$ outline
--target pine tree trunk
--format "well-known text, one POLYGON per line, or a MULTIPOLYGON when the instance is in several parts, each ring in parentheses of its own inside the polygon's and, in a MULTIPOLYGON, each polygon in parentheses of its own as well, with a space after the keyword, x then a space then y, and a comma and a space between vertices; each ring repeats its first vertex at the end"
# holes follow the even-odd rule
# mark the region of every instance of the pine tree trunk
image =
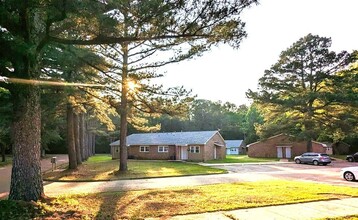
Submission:
POLYGON ((85 143, 84 141, 85 145, 85 155, 86 161, 90 156, 90 155, 88 143, 88 134, 86 131, 85 136, 85 143))
POLYGON ((81 115, 80 113, 79 121, 80 119, 79 124, 80 124, 79 129, 80 143, 81 153, 82 161, 85 161, 86 160, 85 155, 84 138, 84 113, 82 113, 81 115))
POLYGON ((307 152, 312 152, 313 148, 312 150, 312 140, 311 139, 307 141, 307 152))
POLYGON ((88 146, 90 154, 90 156, 93 156, 92 141, 92 134, 90 131, 88 134, 88 144, 89 142, 88 146))
POLYGON ((74 137, 76 153, 77 165, 82 164, 82 159, 80 143, 80 139, 79 122, 79 116, 76 114, 74 114, 74 137))
POLYGON ((84 149, 84 160, 87 160, 88 158, 88 152, 87 145, 86 141, 87 143, 86 138, 86 132, 84 132, 84 138, 83 136, 84 140, 83 144, 85 145, 83 145, 84 149))
POLYGON ((123 43, 122 48, 123 53, 122 82, 121 104, 120 107, 120 167, 119 171, 121 172, 125 172, 128 170, 127 161, 128 156, 127 155, 127 145, 126 141, 127 133, 127 110, 128 100, 127 96, 128 90, 127 86, 128 70, 128 45, 123 43))
POLYGON ((12 127, 13 153, 13 161, 9 199, 12 200, 36 201, 44 195, 42 176, 41 169, 40 154, 41 150, 40 146, 41 130, 40 89, 34 86, 22 86, 16 90, 16 94, 13 94, 14 108, 14 115, 12 127))
MULTIPOLYGON (((37 86, 31 85, 24 85, 12 84, 10 90, 12 95, 13 107, 12 136, 13 161, 9 199, 12 200, 36 201, 44 195, 41 167, 40 155, 41 147, 40 143, 41 137, 41 118, 40 95, 40 90, 37 86)), ((37 79, 41 72, 39 67, 41 52, 46 34, 46 24, 47 18, 45 10, 38 8, 32 3, 28 2, 19 8, 18 14, 19 16, 18 21, 23 31, 21 33, 21 49, 27 51, 22 51, 22 57, 17 57, 12 64, 14 69, 13 76, 28 79, 37 79)))
POLYGON ((92 133, 89 133, 88 136, 88 143, 90 144, 88 144, 90 155, 91 156, 93 156, 92 139, 92 133))
POLYGON ((93 155, 96 155, 96 134, 92 134, 92 149, 93 155))
POLYGON ((88 136, 87 125, 85 122, 84 137, 84 142, 85 156, 86 161, 89 157, 89 153, 88 142, 88 136))
POLYGON ((74 118, 73 116, 74 114, 72 106, 69 104, 67 104, 67 143, 69 162, 69 169, 76 169, 77 167, 77 160, 76 153, 75 142, 74 137, 75 139, 74 132, 74 118))
POLYGON ((91 133, 87 132, 86 139, 87 146, 87 150, 88 156, 87 154, 88 158, 91 156, 90 140, 90 134, 91 133))

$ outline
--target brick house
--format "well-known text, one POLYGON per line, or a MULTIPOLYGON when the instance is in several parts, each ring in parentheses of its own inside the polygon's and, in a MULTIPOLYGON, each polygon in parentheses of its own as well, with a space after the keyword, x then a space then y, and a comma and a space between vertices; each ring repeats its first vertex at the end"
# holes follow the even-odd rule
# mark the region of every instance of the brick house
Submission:
MULTIPOLYGON (((292 158, 305 152, 307 152, 307 141, 297 141, 291 136, 284 134, 278 134, 280 135, 273 136, 264 140, 253 143, 247 145, 248 152, 248 156, 251 157, 274 158, 292 158)), ((327 145, 312 140, 312 152, 323 153, 327 153, 327 145)))
POLYGON ((226 155, 235 155, 246 154, 246 147, 243 140, 225 140, 226 146, 226 155))
MULTIPOLYGON (((226 155, 225 146, 225 142, 221 135, 218 131, 194 131, 190 132, 180 132, 158 133, 140 133, 127 136, 128 157, 135 159, 171 160, 205 161, 215 159, 224 159, 226 155)), ((111 148, 112 159, 119 159, 119 141, 116 141, 110 144, 111 148)))

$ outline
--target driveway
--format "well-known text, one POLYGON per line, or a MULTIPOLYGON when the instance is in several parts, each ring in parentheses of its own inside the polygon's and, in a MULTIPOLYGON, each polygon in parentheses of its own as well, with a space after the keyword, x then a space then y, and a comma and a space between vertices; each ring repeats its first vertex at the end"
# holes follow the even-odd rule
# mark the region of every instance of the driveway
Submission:
POLYGON ((332 163, 326 166, 317 166, 306 164, 285 163, 251 164, 237 164, 213 165, 213 167, 221 168, 228 170, 231 174, 235 174, 239 175, 248 174, 259 176, 270 177, 273 179, 279 179, 312 181, 321 183, 325 183, 333 185, 341 185, 354 187, 358 187, 358 182, 349 182, 344 180, 340 174, 340 170, 345 167, 358 166, 358 163, 351 163, 344 161, 333 161, 332 163))
MULTIPOLYGON (((11 177, 11 173, 12 167, 11 165, 3 167, 0 167, 0 198, 7 196, 10 190, 11 177)), ((57 165, 68 163, 68 155, 46 155, 46 158, 42 159, 41 162, 41 166, 42 172, 49 171, 52 167, 51 161, 51 157, 56 157, 57 159, 57 165)))
POLYGON ((48 182, 45 187, 45 194, 49 196, 61 195, 64 191, 68 194, 77 194, 91 192, 126 191, 130 190, 151 189, 161 189, 167 187, 192 186, 205 185, 221 183, 244 182, 249 182, 267 180, 274 180, 283 179, 288 180, 311 181, 322 183, 327 183, 333 185, 341 185, 353 187, 358 187, 358 182, 348 182, 342 179, 340 175, 340 169, 343 167, 353 166, 355 164, 344 162, 335 162, 331 165, 325 166, 318 166, 288 163, 254 164, 239 164, 207 165, 229 170, 228 174, 193 176, 165 178, 142 179, 136 180, 129 180, 90 182, 48 182))

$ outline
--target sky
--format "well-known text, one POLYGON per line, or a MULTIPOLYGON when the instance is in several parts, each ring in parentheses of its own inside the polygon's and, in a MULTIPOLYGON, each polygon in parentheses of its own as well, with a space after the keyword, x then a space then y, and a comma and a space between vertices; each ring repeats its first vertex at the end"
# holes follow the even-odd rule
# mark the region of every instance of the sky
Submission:
POLYGON ((248 37, 243 40, 239 49, 233 49, 226 45, 220 45, 198 58, 176 64, 171 64, 160 70, 166 75, 162 79, 162 84, 169 87, 178 86, 183 86, 187 89, 191 89, 198 98, 231 103, 238 105, 250 103, 245 94, 248 89, 256 90, 259 78, 263 76, 265 70, 278 61, 279 54, 301 38, 310 33, 324 37, 331 37, 332 41, 331 50, 338 52, 344 50, 351 52, 358 47, 358 30, 357 26, 358 20, 356 16, 358 9, 358 0, 261 0, 259 5, 250 8, 243 12, 242 19, 246 24, 246 29, 248 37))

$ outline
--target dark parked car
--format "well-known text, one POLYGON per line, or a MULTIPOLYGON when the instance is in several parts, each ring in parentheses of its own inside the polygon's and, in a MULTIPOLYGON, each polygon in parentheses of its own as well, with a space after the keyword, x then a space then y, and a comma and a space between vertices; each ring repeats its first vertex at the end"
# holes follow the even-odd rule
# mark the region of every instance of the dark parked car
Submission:
POLYGON ((307 163, 317 165, 321 164, 324 165, 331 163, 331 159, 327 154, 323 153, 308 152, 294 158, 295 163, 299 164, 302 163, 307 163))
POLYGON ((346 156, 346 160, 350 162, 358 162, 358 152, 356 152, 356 153, 352 155, 348 155, 346 156))

